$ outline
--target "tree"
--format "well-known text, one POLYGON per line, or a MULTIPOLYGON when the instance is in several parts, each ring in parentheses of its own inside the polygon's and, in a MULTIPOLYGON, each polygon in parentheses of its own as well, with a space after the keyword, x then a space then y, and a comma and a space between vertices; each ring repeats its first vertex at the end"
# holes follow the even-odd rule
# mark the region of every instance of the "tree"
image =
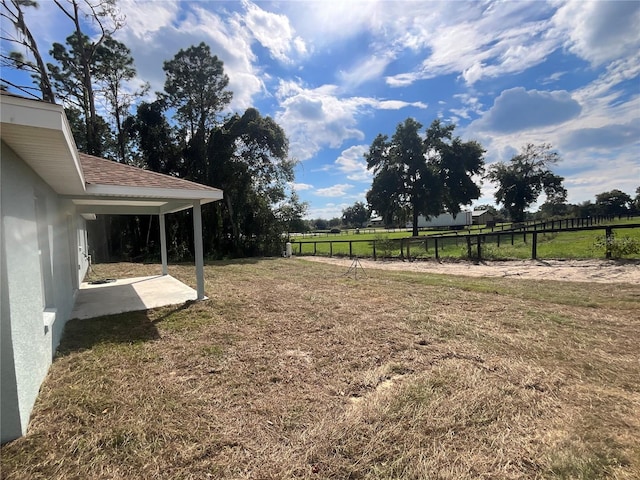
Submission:
POLYGON ((65 4, 60 0, 52 0, 72 23, 75 31, 65 40, 68 47, 54 42, 50 53, 59 64, 47 64, 56 90, 64 100, 74 105, 82 114, 85 124, 84 128, 86 153, 102 157, 105 147, 101 141, 100 121, 96 108, 96 96, 94 91, 96 52, 106 39, 123 26, 123 20, 120 16, 115 4, 115 0, 68 0, 65 4), (82 31, 81 21, 88 18, 99 33, 91 38, 82 31))
POLYGON ((124 123, 124 129, 133 140, 140 157, 139 161, 140 166, 144 166, 156 172, 172 175, 176 174, 180 156, 180 152, 176 142, 175 135, 164 114, 164 106, 162 101, 156 101, 151 103, 143 102, 138 105, 136 115, 128 117, 124 123))
POLYGON ((342 210, 342 221, 344 225, 350 225, 356 227, 362 227, 369 218, 370 217, 370 213, 366 206, 363 202, 356 202, 355 204, 342 210))
POLYGON ((578 204, 568 206, 569 211, 571 216, 581 218, 585 218, 597 215, 596 207, 591 201, 587 200, 578 204))
POLYGON ((565 203, 556 203, 547 201, 541 205, 535 217, 536 219, 545 220, 566 217, 569 211, 569 205, 565 203))
POLYGON ((235 114, 222 125, 213 130, 207 143, 207 184, 221 188, 225 191, 224 218, 223 228, 216 234, 229 235, 233 240, 234 248, 240 248, 242 238, 253 235, 281 235, 273 227, 278 218, 274 210, 285 199, 287 186, 294 178, 294 161, 288 158, 288 140, 282 128, 271 117, 262 117, 256 109, 249 107, 242 116, 235 114), (225 225, 231 231, 226 231, 225 225))
POLYGON ((378 135, 365 156, 368 168, 375 172, 371 190, 367 194, 367 200, 371 209, 382 215, 387 224, 409 212, 412 217, 413 235, 418 235, 418 218, 421 214, 428 218, 447 211, 454 215, 460 212, 460 206, 469 204, 480 195, 480 190, 473 180, 473 176, 483 172, 483 148, 475 141, 464 142, 458 137, 453 137, 454 125, 443 125, 438 119, 432 122, 423 139, 419 132, 423 125, 410 118, 399 124, 391 140, 383 135, 378 135))
POLYGON ((175 111, 174 118, 178 132, 178 141, 182 144, 183 156, 183 167, 182 176, 194 181, 207 182, 209 174, 207 164, 207 145, 215 128, 220 124, 218 116, 232 99, 232 93, 227 88, 229 79, 224 72, 223 62, 211 53, 210 47, 204 43, 179 51, 172 60, 165 61, 163 66, 166 76, 164 92, 160 97, 167 107, 175 111))
POLYGON ((598 214, 603 215, 624 215, 628 213, 633 201, 629 195, 615 188, 614 190, 597 194, 595 203, 598 214))
POLYGON ((640 213, 640 186, 635 189, 636 196, 633 202, 633 206, 636 213, 640 213))
MULTIPOLYGON (((161 112, 173 112, 175 142, 178 146, 179 160, 174 165, 174 174, 224 190, 224 200, 203 210, 206 247, 220 255, 242 255, 262 251, 280 252, 283 228, 295 221, 303 206, 292 198, 287 199, 287 187, 294 177, 294 161, 288 157, 288 140, 282 128, 271 117, 264 117, 254 108, 247 109, 242 115, 234 114, 223 121, 220 114, 231 101, 232 92, 227 89, 229 81, 222 63, 205 43, 178 52, 172 60, 164 62, 166 77, 164 92, 159 95, 159 106, 154 107, 155 112, 139 110, 138 114, 157 116, 161 112)), ((167 131, 156 119, 157 134, 167 131)), ((160 162, 161 152, 154 152, 154 162, 160 162)), ((146 150, 153 153, 154 145, 147 145, 146 150)))
POLYGON ((520 153, 514 156, 508 164, 501 162, 491 165, 487 175, 488 179, 498 184, 498 188, 495 193, 496 203, 503 204, 513 221, 520 222, 524 220, 524 210, 536 201, 543 190, 548 200, 557 203, 563 203, 567 193, 562 184, 564 178, 556 175, 550 170, 550 166, 555 165, 560 159, 559 154, 551 149, 551 145, 547 144, 536 145, 527 144, 520 153))
POLYGON ((108 35, 96 50, 94 61, 94 76, 99 85, 99 92, 105 99, 110 108, 110 113, 115 124, 117 151, 119 162, 128 162, 126 137, 123 124, 125 119, 129 114, 129 110, 136 99, 142 97, 149 89, 149 84, 144 85, 140 90, 127 89, 127 83, 137 76, 130 50, 122 43, 108 35))
POLYGON ((217 123, 217 115, 228 105, 232 98, 232 92, 227 90, 229 80, 224 71, 223 62, 216 56, 211 54, 210 47, 203 42, 196 46, 192 46, 177 53, 172 60, 164 62, 163 69, 166 75, 163 97, 169 106, 176 109, 175 119, 182 127, 187 129, 189 137, 195 137, 199 130, 206 137, 217 123))
POLYGON ((425 145, 427 161, 437 173, 441 197, 435 206, 431 205, 431 214, 435 216, 446 211, 455 216, 461 211, 461 205, 470 205, 472 200, 479 198, 481 190, 472 177, 483 172, 484 166, 483 156, 484 150, 481 145, 474 141, 464 142, 458 137, 452 137, 455 125, 443 126, 439 120, 435 120, 427 131, 425 145))
MULTIPOLYGON (((2 39, 22 46, 33 56, 34 62, 28 61, 21 52, 12 51, 9 55, 1 54, 2 64, 8 67, 31 72, 33 78, 38 85, 42 99, 47 102, 55 103, 55 97, 49 77, 49 73, 42 57, 35 39, 25 20, 24 13, 24 8, 38 8, 38 3, 33 0, 2 0, 0 16, 7 19, 13 26, 16 32, 16 37, 3 29, 2 39)), ((30 93, 31 87, 11 85, 25 92, 30 93)), ((4 78, 2 82, 9 83, 4 78)))
POLYGON ((283 230, 288 234, 291 232, 305 233, 308 229, 308 224, 302 219, 308 209, 308 202, 301 202, 299 197, 296 192, 292 192, 288 200, 279 205, 276 210, 276 216, 283 227, 283 230))

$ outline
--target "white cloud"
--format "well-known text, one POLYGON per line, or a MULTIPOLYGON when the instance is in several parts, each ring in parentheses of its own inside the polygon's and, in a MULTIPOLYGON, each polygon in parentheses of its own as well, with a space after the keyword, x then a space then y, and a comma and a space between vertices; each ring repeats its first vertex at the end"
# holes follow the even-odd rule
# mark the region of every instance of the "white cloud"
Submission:
POLYGON ((125 28, 117 32, 117 38, 130 48, 135 59, 138 76, 151 84, 153 92, 163 90, 165 77, 162 67, 164 61, 172 59, 178 51, 203 41, 209 45, 212 53, 224 62, 224 69, 229 78, 229 88, 234 94, 230 109, 235 110, 243 110, 253 105, 253 96, 265 90, 260 71, 255 65, 257 59, 251 48, 253 37, 237 16, 230 16, 222 10, 223 16, 208 11, 205 4, 181 2, 137 2, 129 1, 122 4, 122 12, 128 16, 125 28), (151 11, 155 12, 157 7, 159 14, 158 18, 148 14, 151 11), (180 7, 180 15, 174 10, 180 7))
POLYGON ((285 130, 290 141, 290 154, 301 161, 310 158, 322 148, 327 147, 338 148, 346 139, 363 139, 364 133, 356 128, 356 116, 359 105, 349 99, 343 100, 335 96, 335 88, 330 86, 321 87, 317 89, 305 89, 288 82, 281 82, 281 86, 278 90, 277 96, 281 101, 280 105, 281 109, 276 116, 276 120, 285 130))
POLYGON ((351 184, 337 184, 330 187, 322 188, 317 189, 314 193, 319 196, 326 197, 344 197, 348 195, 348 191, 354 186, 351 184))
POLYGON ((384 25, 390 21, 389 4, 383 1, 334 2, 320 1, 306 1, 302 2, 283 2, 281 8, 285 11, 293 26, 315 49, 328 48, 333 44, 342 42, 365 31, 370 32, 382 33, 384 25))
POLYGON ((553 18, 555 26, 566 35, 566 44, 570 51, 583 58, 595 65, 600 65, 624 56, 636 54, 640 46, 640 3, 636 1, 596 1, 570 0, 562 3, 555 2, 559 7, 553 18))
POLYGON ((542 85, 543 84, 548 84, 553 83, 559 81, 562 77, 568 73, 569 72, 563 71, 561 72, 556 72, 541 80, 542 85))
POLYGON ((457 74, 469 85, 486 78, 494 78, 504 74, 521 72, 541 62, 560 45, 560 41, 548 31, 549 21, 542 18, 550 11, 548 6, 540 2, 527 3, 521 2, 486 3, 482 2, 451 2, 431 3, 425 6, 429 12, 424 14, 412 13, 418 21, 404 25, 410 31, 402 37, 402 46, 407 49, 428 51, 428 55, 416 69, 387 77, 387 83, 391 86, 406 86, 418 80, 433 78, 440 75, 457 74), (523 22, 523 18, 534 18, 534 20, 523 22))
POLYGON ((164 28, 171 26, 176 19, 180 9, 180 2, 177 0, 168 0, 161 2, 157 2, 134 0, 120 0, 117 5, 126 18, 126 28, 130 35, 143 40, 150 40, 156 32, 164 28))
POLYGON ((620 153, 615 157, 604 160, 600 151, 582 151, 581 155, 583 160, 580 165, 576 165, 577 169, 564 174, 565 179, 564 184, 568 190, 568 203, 577 203, 587 200, 594 201, 596 194, 611 190, 618 189, 633 196, 640 177, 640 163, 633 151, 628 150, 620 153))
POLYGON ((327 220, 334 218, 341 218, 343 212, 341 211, 352 205, 345 202, 338 204, 332 203, 330 202, 321 207, 311 207, 307 212, 304 218, 309 219, 317 219, 319 218, 327 220))
POLYGON ((247 14, 240 20, 245 24, 252 34, 255 39, 263 46, 269 50, 274 58, 284 63, 291 63, 292 61, 289 56, 293 51, 298 54, 302 54, 306 52, 306 47, 303 39, 295 35, 294 31, 285 15, 281 15, 265 11, 257 5, 246 0, 242 2, 247 14))
POLYGON ((571 150, 577 150, 594 148, 609 151, 613 148, 617 148, 622 147, 640 142, 640 122, 625 124, 610 124, 597 128, 583 128, 570 131, 568 135, 563 138, 560 147, 571 150))
POLYGON ((389 54, 384 55, 374 54, 374 55, 362 61, 348 71, 342 71, 339 73, 339 77, 342 82, 349 87, 352 88, 372 80, 379 79, 383 74, 388 64, 393 60, 393 56, 389 54))
MULTIPOLYGON (((482 114, 482 105, 477 97, 464 93, 466 94, 459 94, 453 95, 454 99, 459 101, 463 106, 460 108, 451 108, 450 112, 457 116, 468 120, 471 119, 471 114, 478 115, 482 114)), ((457 121, 452 122, 457 124, 457 121)))
POLYGON ((313 185, 305 183, 303 183, 295 182, 290 184, 291 188, 292 188, 297 191, 306 191, 314 189, 313 185))
POLYGON ((285 130, 290 141, 290 154, 301 161, 311 158, 324 147, 338 148, 347 140, 364 140, 364 133, 357 127, 359 115, 376 109, 395 110, 408 107, 423 108, 427 107, 424 103, 386 100, 364 97, 341 97, 339 87, 335 85, 326 85, 316 88, 306 88, 292 81, 281 81, 276 96, 280 102, 280 110, 276 115, 276 120, 285 130))
POLYGON ((498 132, 514 132, 533 128, 559 124, 574 118, 580 114, 581 106, 567 91, 552 91, 552 92, 533 90, 528 91, 521 87, 517 87, 503 91, 495 100, 494 104, 482 118, 473 123, 476 129, 498 132))
POLYGON ((417 108, 424 109, 428 108, 428 105, 422 102, 408 102, 397 100, 372 100, 368 100, 369 104, 373 107, 384 110, 398 110, 402 108, 409 107, 413 107, 417 108))
POLYGON ((344 150, 335 162, 336 167, 338 171, 346 175, 348 180, 360 182, 370 182, 372 178, 372 173, 367 170, 366 160, 364 159, 364 155, 370 148, 366 145, 356 145, 344 150))

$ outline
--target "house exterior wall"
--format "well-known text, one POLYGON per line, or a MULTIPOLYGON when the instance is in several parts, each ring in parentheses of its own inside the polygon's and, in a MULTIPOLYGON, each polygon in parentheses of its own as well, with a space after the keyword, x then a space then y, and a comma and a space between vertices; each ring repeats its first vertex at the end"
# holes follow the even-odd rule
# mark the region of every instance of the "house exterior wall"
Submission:
POLYGON ((76 214, 73 205, 62 199, 3 142, 1 146, 0 186, 1 196, 0 201, 2 227, 0 231, 1 253, 1 329, 0 442, 5 442, 23 435, 26 431, 30 415, 41 384, 45 377, 73 306, 78 286, 88 267, 84 254, 87 250, 85 220, 76 214))

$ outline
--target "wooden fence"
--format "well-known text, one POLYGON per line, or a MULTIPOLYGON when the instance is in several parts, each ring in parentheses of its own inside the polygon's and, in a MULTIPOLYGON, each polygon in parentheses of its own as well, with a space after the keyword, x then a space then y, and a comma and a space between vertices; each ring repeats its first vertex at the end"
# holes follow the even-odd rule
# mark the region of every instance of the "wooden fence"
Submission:
MULTIPOLYGON (((598 225, 607 222, 624 219, 630 220, 635 217, 633 214, 619 216, 603 216, 577 217, 565 219, 542 221, 535 221, 531 220, 520 223, 500 223, 493 226, 480 226, 472 225, 460 228, 436 227, 423 227, 419 228, 420 232, 428 234, 434 231, 440 231, 449 229, 451 234, 484 233, 489 232, 525 229, 571 228, 598 225)), ((411 232, 412 228, 398 227, 391 228, 377 227, 364 227, 360 228, 352 228, 340 229, 339 233, 331 233, 329 230, 325 231, 317 231, 306 233, 290 233, 289 235, 295 239, 324 238, 338 238, 341 236, 348 236, 356 234, 383 234, 401 232, 411 232)))
MULTIPOLYGON (((640 228, 640 223, 609 225, 600 225, 592 224, 598 222, 585 219, 585 222, 566 220, 518 226, 510 230, 499 230, 471 233, 464 233, 456 232, 395 239, 341 240, 319 240, 299 242, 292 242, 293 253, 300 255, 318 255, 318 245, 329 244, 329 256, 333 256, 336 251, 345 251, 348 244, 348 257, 369 256, 376 260, 381 257, 389 257, 388 251, 400 249, 399 259, 412 259, 412 253, 419 249, 428 252, 433 249, 435 258, 439 260, 441 251, 446 244, 451 245, 454 241, 457 247, 462 243, 466 250, 467 258, 482 259, 483 246, 493 237, 497 247, 507 242, 512 245, 521 238, 525 244, 531 245, 531 259, 538 259, 538 245, 539 235, 584 231, 603 231, 605 238, 612 239, 614 230, 640 228), (355 255, 353 250, 364 251, 357 245, 368 244, 369 248, 363 249, 371 252, 366 255, 355 255), (562 227, 562 223, 567 226, 562 227)), ((605 254, 606 258, 611 258, 611 242, 607 241, 605 254)))

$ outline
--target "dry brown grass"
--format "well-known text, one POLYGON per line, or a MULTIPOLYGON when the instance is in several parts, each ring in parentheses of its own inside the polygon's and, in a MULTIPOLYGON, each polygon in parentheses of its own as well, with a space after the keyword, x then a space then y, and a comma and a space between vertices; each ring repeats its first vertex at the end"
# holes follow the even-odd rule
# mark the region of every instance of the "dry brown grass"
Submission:
MULTIPOLYGON (((640 478, 640 364, 638 355, 640 288, 636 285, 571 284, 510 279, 480 279, 369 270, 366 278, 345 277, 343 268, 291 259, 215 263, 206 267, 208 302, 69 323, 59 353, 40 394, 27 436, 2 447, 2 471, 4 479, 142 478, 326 479, 640 478)), ((157 274, 158 266, 97 265, 104 276, 157 274)), ((169 273, 193 286, 193 267, 172 266, 169 273)))

